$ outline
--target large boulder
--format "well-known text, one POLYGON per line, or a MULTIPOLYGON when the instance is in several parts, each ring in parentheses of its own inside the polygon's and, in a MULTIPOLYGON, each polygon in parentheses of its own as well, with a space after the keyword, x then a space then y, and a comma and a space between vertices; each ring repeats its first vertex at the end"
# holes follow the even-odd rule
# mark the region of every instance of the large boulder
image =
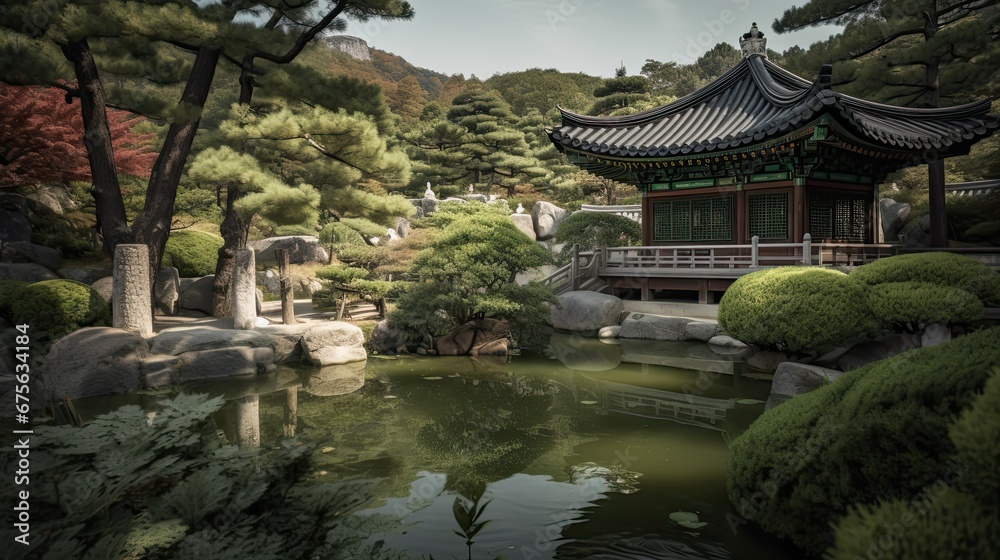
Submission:
POLYGON ((717 322, 713 321, 692 321, 685 326, 687 339, 707 342, 719 334, 720 328, 717 322))
POLYGON ((180 292, 177 303, 180 310, 197 311, 211 316, 213 311, 212 306, 214 275, 208 275, 200 278, 194 281, 180 292))
POLYGON ((7 242, 31 242, 32 238, 32 230, 29 222, 25 215, 19 212, 5 209, 0 209, 0 239, 4 239, 7 242))
POLYGON ((280 236, 249 242, 247 246, 255 251, 255 261, 258 265, 276 263, 275 250, 282 249, 287 250, 289 255, 289 262, 293 264, 300 264, 310 262, 326 264, 330 259, 325 249, 320 243, 318 237, 312 236, 280 236))
POLYGON ((587 291, 573 291, 558 296, 558 306, 550 306, 550 322, 553 327, 560 330, 588 334, 596 334, 602 327, 617 325, 619 321, 619 317, 623 310, 623 302, 618 298, 611 295, 587 291))
POLYGON ((390 326, 387 320, 382 320, 377 323, 370 336, 369 342, 369 346, 375 353, 382 354, 395 354, 399 348, 410 346, 412 338, 407 331, 395 328, 390 326))
POLYGON ((903 248, 921 248, 930 246, 930 215, 925 215, 915 225, 907 230, 905 238, 902 243, 903 248))
POLYGON ((256 274, 256 281, 257 285, 261 286, 268 292, 274 294, 280 294, 281 287, 279 273, 274 269, 267 269, 256 274))
POLYGON ((37 282, 45 280, 49 280, 60 279, 57 275, 47 268, 35 263, 0 263, 0 280, 9 280, 33 282, 37 282))
POLYGON ((179 282, 180 280, 178 270, 174 267, 165 267, 158 271, 154 281, 153 292, 154 303, 156 314, 171 316, 176 314, 178 310, 179 288, 179 282))
POLYGON ((203 326, 194 326, 190 327, 180 327, 163 330, 152 338, 150 342, 150 350, 152 354, 171 355, 180 355, 185 353, 238 347, 261 348, 274 348, 274 343, 269 335, 255 330, 241 330, 203 326))
POLYGON ((907 203, 900 203, 890 198, 884 198, 879 200, 879 207, 881 226, 885 242, 890 242, 897 241, 900 228, 909 217, 911 213, 911 206, 907 203))
POLYGON ((803 364, 794 362, 784 362, 779 364, 773 375, 771 393, 790 397, 809 392, 837 379, 841 376, 843 372, 812 365, 803 364))
POLYGON ((91 288, 100 295, 106 302, 111 303, 113 292, 113 276, 105 276, 95 281, 91 284, 91 288))
POLYGON ((549 240, 554 237, 560 222, 571 214, 569 212, 546 201, 538 201, 533 204, 531 215, 536 236, 539 241, 549 240))
POLYGON ((77 204, 67 190, 63 188, 45 184, 36 186, 33 190, 25 196, 27 204, 31 211, 37 214, 46 214, 62 216, 66 214, 66 212, 78 208, 77 204))
POLYGON ((64 279, 72 280, 86 284, 91 285, 102 278, 108 276, 111 272, 110 267, 101 267, 97 268, 87 267, 69 267, 56 270, 64 279))
POLYGON ((532 217, 526 214, 519 214, 515 213, 510 215, 510 218, 518 229, 525 233, 531 240, 536 240, 536 234, 534 228, 532 217))
POLYGON ((302 341, 303 356, 310 364, 322 366, 335 365, 367 360, 367 354, 363 346, 364 342, 364 335, 359 327, 345 322, 337 321, 327 321, 312 325, 304 331, 302 341))
POLYGON ((62 263, 62 253, 57 249, 23 241, 17 241, 4 244, 1 257, 7 260, 17 260, 31 262, 41 265, 52 271, 59 269, 62 263))
POLYGON ((58 340, 49 351, 42 372, 44 392, 51 399, 75 398, 137 391, 143 387, 141 363, 149 354, 147 342, 141 336, 124 330, 107 327, 92 327, 78 330, 58 340))
POLYGON ((672 317, 644 314, 638 314, 632 313, 621 324, 620 338, 630 338, 673 341, 682 341, 688 339, 687 326, 693 320, 680 317, 672 317))
POLYGON ((443 355, 506 355, 508 350, 508 340, 510 333, 507 321, 490 318, 486 318, 467 322, 457 327, 451 332, 444 336, 438 338, 435 343, 438 354, 443 355))
POLYGON ((179 360, 179 366, 177 370, 177 384, 193 380, 223 378, 244 375, 262 374, 267 372, 274 363, 274 350, 269 347, 230 347, 195 351, 183 353, 177 356, 179 360))

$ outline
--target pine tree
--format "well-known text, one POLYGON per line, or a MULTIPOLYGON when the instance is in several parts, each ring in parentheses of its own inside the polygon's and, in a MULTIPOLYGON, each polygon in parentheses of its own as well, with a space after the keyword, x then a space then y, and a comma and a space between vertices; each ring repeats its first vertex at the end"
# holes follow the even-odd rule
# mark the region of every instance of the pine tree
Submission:
MULTIPOLYGON (((996 0, 913 0, 905 2, 882 0, 812 0, 803 5, 788 10, 772 24, 775 31, 781 33, 831 23, 846 26, 843 32, 811 47, 804 59, 825 58, 824 62, 839 61, 834 67, 834 82, 850 84, 849 92, 903 105, 921 107, 938 107, 943 104, 969 100, 969 94, 986 93, 1000 66, 1000 49, 994 46, 1000 29, 1000 3, 996 0)), ((947 245, 947 223, 944 192, 944 165, 941 159, 928 161, 929 174, 932 246, 947 245)))
POLYGON ((642 76, 627 76, 625 67, 623 66, 615 70, 615 77, 606 80, 593 91, 596 99, 589 109, 587 114, 596 115, 605 115, 622 114, 622 111, 629 112, 629 107, 646 98, 650 90, 649 80, 642 76))

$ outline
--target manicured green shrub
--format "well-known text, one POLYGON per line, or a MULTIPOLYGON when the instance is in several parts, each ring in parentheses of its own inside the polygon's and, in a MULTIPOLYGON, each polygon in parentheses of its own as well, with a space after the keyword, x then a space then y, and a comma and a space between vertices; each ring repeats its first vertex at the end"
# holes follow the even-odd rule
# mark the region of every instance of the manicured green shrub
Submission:
POLYGON ((880 500, 909 499, 950 472, 948 460, 957 454, 948 432, 950 419, 971 403, 1000 361, 1000 327, 969 334, 939 346, 917 349, 850 371, 835 382, 795 398, 764 413, 732 444, 727 476, 728 495, 740 516, 816 554, 833 544, 831 525, 853 505, 872 505, 880 500))
POLYGON ((943 560, 996 558, 1000 548, 1000 517, 996 509, 981 504, 974 497, 946 486, 942 483, 928 488, 915 502, 895 500, 877 505, 854 509, 839 522, 836 532, 836 545, 826 556, 829 560, 852 560, 874 558, 881 560, 943 560))
POLYGON ((937 323, 952 325, 972 323, 983 318, 983 304, 976 296, 962 289, 946 286, 940 286, 924 282, 892 282, 872 286, 866 289, 865 293, 869 309, 873 317, 883 329, 898 331, 915 332, 923 325, 937 323))
POLYGON ((180 277, 199 277, 215 273, 218 257, 218 251, 223 245, 223 238, 198 231, 178 231, 170 234, 164 252, 162 262, 163 267, 177 267, 180 277))
POLYGON ((633 246, 641 244, 642 236, 640 224, 628 218, 613 214, 580 211, 573 214, 562 221, 557 230, 555 239, 557 243, 566 244, 559 256, 560 260, 567 260, 574 244, 579 244, 580 250, 592 250, 599 247, 633 246))
POLYGON ((957 450, 956 458, 961 469, 960 485, 963 490, 978 497, 980 501, 993 506, 1000 506, 1000 448, 997 444, 1000 439, 1000 365, 993 368, 994 374, 987 383, 984 392, 974 402, 952 425, 949 432, 957 450))
POLYGON ((831 349, 841 343, 869 332, 874 327, 866 308, 863 289, 843 273, 826 269, 788 266, 754 272, 739 278, 726 292, 720 302, 718 313, 718 321, 728 334, 746 343, 802 354, 819 354, 831 349))
POLYGON ((112 324, 110 307, 100 295, 87 285, 75 281, 58 279, 33 283, 20 290, 17 298, 12 305, 12 318, 17 323, 29 324, 33 331, 48 331, 53 338, 59 337, 83 327, 106 325, 112 324))
POLYGON ((963 289, 975 295, 988 307, 1000 306, 1000 275, 976 259, 948 252, 926 252, 900 255, 884 258, 856 268, 849 275, 852 280, 864 285, 873 285, 897 282, 922 282, 963 289))
POLYGON ((30 284, 29 282, 8 280, 0 280, 0 317, 11 318, 12 305, 19 297, 21 290, 30 284))

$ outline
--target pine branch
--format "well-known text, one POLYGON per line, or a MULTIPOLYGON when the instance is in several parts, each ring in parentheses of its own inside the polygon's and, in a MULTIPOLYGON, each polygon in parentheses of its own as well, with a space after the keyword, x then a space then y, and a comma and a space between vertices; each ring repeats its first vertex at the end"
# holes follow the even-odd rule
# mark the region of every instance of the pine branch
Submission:
POLYGON ((338 0, 337 5, 331 10, 318 22, 296 38, 295 44, 283 55, 277 55, 253 49, 245 56, 252 59, 257 58, 261 58, 277 64, 285 64, 291 62, 317 34, 331 24, 346 8, 350 0, 338 0))
MULTIPOLYGON (((779 34, 795 31, 809 27, 813 27, 823 25, 857 10, 867 5, 872 4, 874 0, 865 0, 846 7, 841 10, 830 15, 821 17, 818 19, 797 25, 791 26, 786 26, 782 25, 779 29, 772 24, 772 28, 779 34)), ((780 20, 776 19, 775 24, 779 24, 780 20)))
POLYGON ((882 39, 861 51, 856 52, 849 54, 849 60, 855 60, 868 54, 904 36, 920 34, 921 36, 924 32, 924 28, 917 28, 900 31, 882 39))

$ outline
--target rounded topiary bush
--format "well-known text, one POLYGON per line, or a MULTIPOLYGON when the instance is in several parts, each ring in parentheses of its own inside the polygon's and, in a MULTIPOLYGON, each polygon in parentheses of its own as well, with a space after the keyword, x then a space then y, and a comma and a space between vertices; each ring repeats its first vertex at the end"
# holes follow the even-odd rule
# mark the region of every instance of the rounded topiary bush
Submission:
POLYGON ((12 306, 14 302, 18 299, 21 291, 30 284, 29 282, 8 280, 0 280, 0 317, 11 318, 12 306))
POLYGON ((943 286, 959 288, 974 294, 988 307, 1000 306, 1000 276, 989 267, 976 259, 948 252, 924 252, 883 258, 857 268, 850 273, 850 279, 864 285, 874 285, 901 282, 923 282, 943 286))
POLYGON ((887 500, 907 500, 952 471, 947 460, 956 457, 956 448, 949 436, 949 421, 972 402, 977 392, 982 390, 1000 360, 1000 327, 979 331, 934 347, 915 349, 848 372, 835 382, 794 398, 764 413, 732 444, 727 476, 728 494, 739 515, 815 554, 833 544, 831 524, 845 514, 851 505, 864 506, 887 500))
POLYGON ((34 331, 48 331, 53 338, 61 336, 83 327, 105 325, 111 324, 111 313, 109 304, 91 287, 76 281, 58 279, 33 283, 20 290, 18 298, 12 305, 12 319, 19 324, 29 324, 34 331))
POLYGON ((567 259, 574 244, 579 244, 581 250, 592 250, 598 247, 632 246, 641 244, 642 238, 641 228, 639 223, 623 216, 605 213, 580 211, 573 214, 560 222, 555 238, 556 243, 565 244, 559 256, 563 259, 567 259))
POLYGON ((161 266, 178 268, 179 277, 201 277, 215 273, 218 257, 218 251, 223 245, 225 241, 220 237, 197 231, 178 231, 170 233, 163 255, 161 266))
POLYGON ((866 289, 866 297, 871 314, 883 329, 898 331, 916 332, 923 325, 938 323, 950 325, 972 323, 983 318, 983 304, 976 296, 962 289, 946 286, 940 286, 924 282, 892 282, 872 286, 866 289))
POLYGON ((719 303, 718 322, 728 334, 745 343, 803 354, 818 354, 831 349, 841 343, 869 332, 873 326, 866 307, 862 288, 841 272, 826 269, 788 266, 754 272, 739 278, 726 292, 719 303))

